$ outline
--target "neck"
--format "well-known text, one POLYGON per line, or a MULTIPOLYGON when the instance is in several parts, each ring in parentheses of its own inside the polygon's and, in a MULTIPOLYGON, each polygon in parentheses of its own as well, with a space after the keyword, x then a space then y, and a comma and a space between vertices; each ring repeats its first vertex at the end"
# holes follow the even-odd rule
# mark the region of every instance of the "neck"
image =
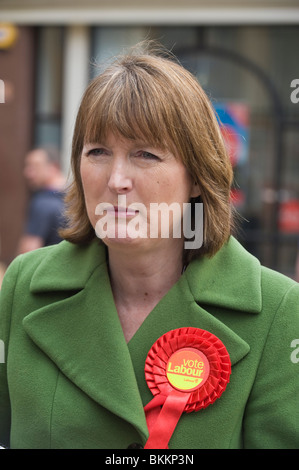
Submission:
POLYGON ((178 280, 182 272, 182 252, 176 248, 176 251, 170 249, 162 252, 148 253, 136 253, 132 254, 128 249, 123 251, 109 250, 109 266, 112 289, 116 303, 117 304, 121 302, 121 304, 130 307, 135 306, 140 308, 140 306, 152 308, 167 292, 178 280))
POLYGON ((150 251, 127 249, 109 249, 109 266, 111 285, 115 303, 126 341, 128 342, 134 335, 148 315, 169 290, 178 280, 182 272, 182 246, 177 243, 170 243, 162 250, 150 251))

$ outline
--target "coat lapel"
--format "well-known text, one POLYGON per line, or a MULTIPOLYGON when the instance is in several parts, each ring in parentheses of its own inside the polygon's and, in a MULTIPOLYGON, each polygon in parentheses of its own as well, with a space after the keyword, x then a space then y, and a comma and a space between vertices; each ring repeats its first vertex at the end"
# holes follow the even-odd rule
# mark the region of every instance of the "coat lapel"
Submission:
MULTIPOLYGON (((82 264, 78 263, 78 258, 61 252, 59 257, 61 269, 53 281, 52 266, 56 265, 46 258, 35 273, 31 285, 31 289, 35 294, 42 293, 49 289, 49 282, 53 283, 50 290, 67 290, 75 287, 77 292, 59 301, 41 308, 29 314, 23 321, 24 328, 31 338, 51 359, 63 373, 85 393, 97 402, 109 410, 132 424, 144 438, 148 433, 141 400, 129 351, 123 335, 121 327, 114 304, 107 271, 103 249, 94 246, 86 250, 85 259, 81 258, 82 264), (79 269, 75 277, 74 263, 79 269)), ((81 250, 74 250, 80 255, 81 250)))

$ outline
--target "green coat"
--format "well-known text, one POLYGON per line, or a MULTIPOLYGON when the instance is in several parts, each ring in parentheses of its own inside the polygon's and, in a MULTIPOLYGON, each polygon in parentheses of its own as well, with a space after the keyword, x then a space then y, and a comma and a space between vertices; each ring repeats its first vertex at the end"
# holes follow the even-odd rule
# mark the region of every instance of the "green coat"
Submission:
POLYGON ((0 310, 0 337, 6 348, 5 363, 0 363, 0 442, 15 448, 82 448, 123 449, 132 443, 145 444, 148 434, 143 408, 152 398, 144 377, 144 365, 147 354, 152 345, 161 335, 175 328, 190 326, 207 330, 219 337, 229 352, 232 364, 230 382, 221 398, 204 410, 182 415, 169 444, 169 449, 248 448, 299 448, 299 414, 298 409, 299 363, 293 360, 291 342, 299 337, 299 285, 288 278, 261 266, 256 258, 247 253, 235 239, 231 239, 211 260, 206 258, 191 263, 179 280, 153 310, 127 345, 124 338, 113 300, 107 269, 105 250, 97 241, 86 247, 75 246, 65 241, 56 246, 43 248, 19 257, 10 265, 2 286, 0 310))

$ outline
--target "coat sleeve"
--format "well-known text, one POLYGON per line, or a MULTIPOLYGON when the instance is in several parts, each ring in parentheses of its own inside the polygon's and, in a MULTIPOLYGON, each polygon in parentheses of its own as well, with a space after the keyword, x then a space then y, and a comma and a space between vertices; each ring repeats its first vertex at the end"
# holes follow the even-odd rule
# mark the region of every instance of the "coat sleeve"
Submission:
POLYGON ((276 312, 267 336, 259 366, 246 411, 244 425, 244 447, 252 449, 299 449, 299 349, 295 349, 299 344, 299 284, 292 284, 291 288, 287 291, 276 312))
POLYGON ((10 431, 11 413, 7 377, 8 350, 10 330, 11 316, 16 279, 17 279, 19 268, 19 258, 16 258, 11 264, 7 270, 3 280, 0 295, 0 445, 7 447, 10 445, 10 431))

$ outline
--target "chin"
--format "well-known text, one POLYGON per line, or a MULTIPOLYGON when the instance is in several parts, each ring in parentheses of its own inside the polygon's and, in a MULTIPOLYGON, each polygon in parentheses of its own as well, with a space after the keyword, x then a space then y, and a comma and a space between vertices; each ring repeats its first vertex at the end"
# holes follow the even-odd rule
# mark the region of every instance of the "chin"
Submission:
POLYGON ((145 240, 140 238, 120 237, 114 236, 116 237, 106 237, 108 236, 101 238, 102 242, 109 248, 110 247, 122 247, 120 246, 127 247, 144 247, 145 245, 145 240))

